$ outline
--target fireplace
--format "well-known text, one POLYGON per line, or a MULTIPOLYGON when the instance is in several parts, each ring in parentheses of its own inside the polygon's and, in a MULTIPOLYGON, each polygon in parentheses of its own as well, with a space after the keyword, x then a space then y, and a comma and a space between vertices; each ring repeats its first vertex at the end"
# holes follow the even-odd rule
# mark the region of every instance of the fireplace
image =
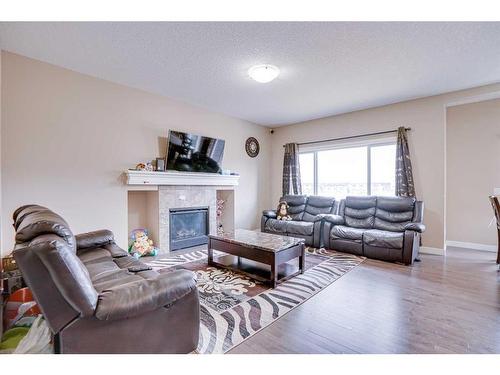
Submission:
POLYGON ((198 207, 196 208, 177 208, 169 210, 169 225, 170 251, 178 250, 208 243, 209 224, 208 207, 198 207))

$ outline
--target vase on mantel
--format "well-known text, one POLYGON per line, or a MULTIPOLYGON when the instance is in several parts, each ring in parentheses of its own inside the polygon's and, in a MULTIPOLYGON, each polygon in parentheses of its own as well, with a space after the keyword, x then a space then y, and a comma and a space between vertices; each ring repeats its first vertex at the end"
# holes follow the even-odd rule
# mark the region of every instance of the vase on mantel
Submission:
POLYGON ((217 199, 216 206, 217 206, 216 211, 216 216, 217 234, 219 235, 223 235, 224 233, 224 229, 222 223, 222 217, 224 210, 225 201, 222 199, 217 199))

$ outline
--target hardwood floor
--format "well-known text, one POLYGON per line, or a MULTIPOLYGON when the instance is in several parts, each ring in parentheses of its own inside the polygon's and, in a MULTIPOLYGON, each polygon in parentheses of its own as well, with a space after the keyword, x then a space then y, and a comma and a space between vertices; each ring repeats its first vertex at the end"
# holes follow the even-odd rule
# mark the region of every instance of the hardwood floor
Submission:
POLYGON ((233 349, 228 353, 435 353, 500 353, 500 273, 495 262, 497 254, 463 249, 451 248, 446 257, 430 255, 421 255, 421 262, 409 267, 369 259, 334 283, 271 325, 233 349))

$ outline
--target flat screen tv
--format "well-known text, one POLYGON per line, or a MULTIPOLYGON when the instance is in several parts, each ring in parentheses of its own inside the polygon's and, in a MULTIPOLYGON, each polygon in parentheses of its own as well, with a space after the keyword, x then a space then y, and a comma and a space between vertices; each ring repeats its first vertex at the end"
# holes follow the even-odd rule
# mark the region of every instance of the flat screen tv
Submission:
POLYGON ((176 131, 170 131, 168 139, 167 162, 167 170, 173 170, 191 172, 221 173, 221 167, 225 144, 224 140, 217 139, 176 131))

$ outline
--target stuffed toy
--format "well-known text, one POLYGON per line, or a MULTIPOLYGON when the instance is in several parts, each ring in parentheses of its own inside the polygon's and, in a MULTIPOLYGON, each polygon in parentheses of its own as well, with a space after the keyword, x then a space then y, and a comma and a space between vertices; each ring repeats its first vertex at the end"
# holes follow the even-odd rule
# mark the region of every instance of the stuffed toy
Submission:
POLYGON ((289 206, 286 201, 280 201, 278 205, 277 212, 277 219, 287 221, 292 220, 291 216, 288 214, 288 210, 289 206))
POLYGON ((154 169, 152 163, 148 162, 149 163, 140 163, 136 165, 136 170, 143 171, 153 171, 154 169))
POLYGON ((145 256, 156 256, 158 253, 158 249, 153 246, 153 241, 148 238, 148 233, 147 229, 137 229, 132 231, 130 237, 131 243, 129 247, 129 253, 135 257, 138 258, 145 256))

